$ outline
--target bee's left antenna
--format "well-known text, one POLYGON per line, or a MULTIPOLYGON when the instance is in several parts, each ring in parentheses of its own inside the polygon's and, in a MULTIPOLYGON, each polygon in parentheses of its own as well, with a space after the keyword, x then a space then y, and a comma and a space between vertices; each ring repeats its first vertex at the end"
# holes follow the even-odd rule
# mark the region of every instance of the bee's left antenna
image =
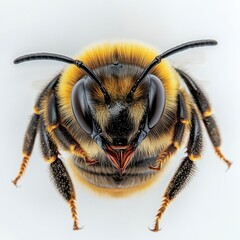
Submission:
POLYGON ((152 69, 155 66, 160 63, 162 59, 174 54, 191 48, 208 46, 212 46, 217 45, 217 41, 215 40, 209 39, 205 39, 203 40, 199 40, 187 42, 172 48, 155 57, 149 65, 145 68, 140 76, 135 82, 128 95, 127 96, 127 101, 131 103, 133 95, 137 88, 139 84, 152 69))
POLYGON ((111 99, 108 93, 105 88, 102 84, 100 80, 91 69, 88 68, 82 61, 73 59, 63 55, 51 53, 32 53, 34 54, 30 54, 22 56, 19 57, 14 60, 14 64, 18 64, 23 62, 35 60, 52 60, 64 62, 75 65, 79 68, 83 70, 98 84, 104 96, 105 102, 106 104, 110 104, 111 100, 111 99))

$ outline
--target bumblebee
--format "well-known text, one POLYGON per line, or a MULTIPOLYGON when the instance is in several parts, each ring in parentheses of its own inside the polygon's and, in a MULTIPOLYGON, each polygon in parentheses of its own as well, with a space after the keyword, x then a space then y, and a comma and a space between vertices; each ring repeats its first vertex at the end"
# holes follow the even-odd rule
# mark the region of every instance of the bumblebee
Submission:
POLYGON ((14 64, 32 60, 53 60, 65 62, 70 64, 66 69, 55 77, 42 91, 36 101, 31 119, 26 132, 23 147, 23 159, 18 173, 13 182, 16 186, 27 167, 37 133, 39 133, 41 149, 43 158, 49 165, 51 174, 55 184, 60 193, 69 204, 72 214, 74 231, 79 229, 76 204, 76 195, 71 178, 59 154, 63 150, 71 154, 71 165, 76 176, 90 187, 115 195, 147 186, 157 178, 167 163, 181 147, 186 147, 186 154, 164 193, 161 205, 156 215, 152 231, 159 231, 159 222, 169 203, 173 200, 189 181, 195 169, 195 161, 201 158, 203 147, 202 123, 204 124, 217 155, 230 167, 231 162, 225 158, 220 149, 221 141, 219 131, 208 100, 203 91, 193 79, 186 72, 170 65, 165 58, 178 52, 191 48, 217 45, 216 40, 198 40, 188 42, 177 46, 157 55, 156 51, 144 45, 128 42, 97 45, 86 50, 74 59, 61 55, 50 53, 36 53, 22 56, 14 60, 14 64))

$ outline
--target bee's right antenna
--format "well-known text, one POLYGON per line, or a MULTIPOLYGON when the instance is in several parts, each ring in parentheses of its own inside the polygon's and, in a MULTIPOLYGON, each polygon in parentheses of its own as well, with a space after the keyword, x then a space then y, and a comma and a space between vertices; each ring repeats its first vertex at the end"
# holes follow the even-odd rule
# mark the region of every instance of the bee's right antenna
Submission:
POLYGON ((131 102, 132 101, 132 97, 137 88, 139 84, 150 71, 154 66, 160 63, 162 59, 181 51, 188 50, 186 49, 198 47, 211 46, 217 45, 217 41, 215 40, 208 39, 206 40, 199 40, 187 42, 172 48, 166 51, 154 58, 154 59, 144 70, 140 76, 136 81, 131 89, 131 90, 127 96, 127 102, 131 102))
POLYGON ((80 68, 90 76, 99 86, 104 96, 106 105, 107 104, 110 104, 111 100, 109 95, 108 93, 97 76, 96 76, 94 72, 85 65, 84 65, 82 61, 73 59, 66 56, 52 53, 32 53, 34 54, 30 54, 18 57, 14 61, 15 64, 21 63, 26 61, 37 60, 53 60, 65 62, 76 65, 79 69, 80 68))

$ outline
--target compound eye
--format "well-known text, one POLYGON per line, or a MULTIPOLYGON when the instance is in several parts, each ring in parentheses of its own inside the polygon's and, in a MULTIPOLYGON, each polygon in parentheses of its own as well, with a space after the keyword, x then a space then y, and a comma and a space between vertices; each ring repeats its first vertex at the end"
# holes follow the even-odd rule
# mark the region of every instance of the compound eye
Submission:
POLYGON ((165 91, 162 83, 160 79, 153 75, 151 75, 150 78, 150 82, 149 101, 149 106, 148 121, 148 125, 150 129, 154 127, 157 124, 161 117, 165 106, 165 91))
POLYGON ((87 99, 87 95, 85 87, 85 83, 84 79, 82 79, 78 81, 73 88, 72 93, 71 99, 72 103, 72 107, 74 115, 77 121, 80 126, 86 133, 91 134, 93 130, 92 123, 92 118, 89 106, 87 99))

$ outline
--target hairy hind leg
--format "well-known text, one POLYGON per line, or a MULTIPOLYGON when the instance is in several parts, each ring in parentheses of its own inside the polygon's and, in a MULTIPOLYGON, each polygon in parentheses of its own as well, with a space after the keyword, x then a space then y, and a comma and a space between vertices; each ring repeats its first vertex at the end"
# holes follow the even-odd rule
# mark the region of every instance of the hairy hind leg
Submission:
POLYGON ((41 103, 44 98, 54 89, 59 79, 60 75, 57 75, 43 90, 40 94, 35 104, 34 109, 34 113, 28 126, 27 130, 25 134, 23 146, 23 159, 21 164, 17 175, 13 181, 12 181, 17 187, 17 184, 19 180, 23 175, 27 167, 34 145, 36 136, 38 129, 38 125, 40 113, 41 103))
POLYGON ((221 143, 221 139, 218 127, 214 117, 213 117, 212 113, 212 109, 206 96, 202 90, 201 89, 190 76, 183 71, 179 69, 176 68, 176 70, 184 81, 193 97, 200 112, 201 112, 203 120, 204 123, 211 141, 214 147, 216 153, 220 159, 221 159, 227 164, 228 168, 230 167, 232 163, 227 159, 225 157, 222 153, 220 147, 221 143))
POLYGON ((59 192, 63 197, 69 204, 71 210, 72 216, 74 222, 73 227, 74 231, 79 229, 78 225, 78 221, 76 203, 76 196, 75 192, 74 187, 69 174, 63 163, 59 158, 58 156, 59 154, 57 145, 54 143, 46 129, 46 127, 42 118, 41 117, 39 125, 40 131, 40 140, 42 153, 43 157, 46 162, 50 163, 50 170, 52 178, 59 192))
POLYGON ((202 136, 202 132, 200 122, 196 113, 195 110, 192 110, 191 123, 191 130, 189 139, 187 147, 187 152, 188 156, 184 158, 182 162, 170 182, 163 196, 163 199, 160 207, 156 215, 154 223, 154 228, 150 231, 159 231, 159 222, 166 209, 169 204, 183 189, 189 181, 194 172, 195 168, 195 160, 199 159, 201 156, 203 145, 202 136))

